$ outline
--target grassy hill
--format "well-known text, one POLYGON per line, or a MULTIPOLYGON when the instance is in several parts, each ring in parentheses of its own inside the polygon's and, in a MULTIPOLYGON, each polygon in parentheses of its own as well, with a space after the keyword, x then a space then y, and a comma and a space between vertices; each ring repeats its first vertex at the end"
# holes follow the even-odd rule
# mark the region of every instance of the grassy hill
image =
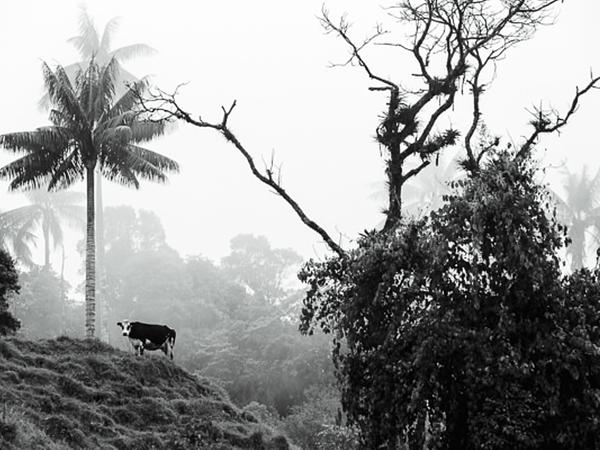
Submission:
POLYGON ((67 448, 166 449, 290 449, 287 439, 276 433, 250 413, 242 411, 231 403, 224 392, 207 381, 196 378, 161 355, 138 357, 96 341, 64 338, 34 342, 14 339, 0 339, 0 449, 63 449, 67 448))

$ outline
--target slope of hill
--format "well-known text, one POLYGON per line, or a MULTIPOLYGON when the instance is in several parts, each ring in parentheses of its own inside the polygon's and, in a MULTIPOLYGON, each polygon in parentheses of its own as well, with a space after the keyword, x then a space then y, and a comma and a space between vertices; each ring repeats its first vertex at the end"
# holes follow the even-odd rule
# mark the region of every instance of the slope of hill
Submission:
POLYGON ((31 342, 14 339, 0 339, 0 449, 63 449, 67 448, 166 449, 286 449, 291 447, 285 437, 277 434, 253 415, 234 406, 220 389, 207 381, 196 378, 164 357, 136 357, 99 342, 78 340, 63 337, 53 340, 31 342))

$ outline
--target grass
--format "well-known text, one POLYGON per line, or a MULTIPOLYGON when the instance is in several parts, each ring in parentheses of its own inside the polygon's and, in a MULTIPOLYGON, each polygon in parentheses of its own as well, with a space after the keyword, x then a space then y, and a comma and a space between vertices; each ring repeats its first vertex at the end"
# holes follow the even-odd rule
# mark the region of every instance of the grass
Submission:
POLYGON ((28 341, 13 339, 0 339, 0 449, 54 449, 85 448, 121 449, 287 449, 291 447, 286 438, 278 434, 251 413, 242 411, 231 403, 223 391, 206 380, 197 378, 164 357, 152 356, 136 357, 95 340, 79 340, 63 337, 54 340, 28 341))

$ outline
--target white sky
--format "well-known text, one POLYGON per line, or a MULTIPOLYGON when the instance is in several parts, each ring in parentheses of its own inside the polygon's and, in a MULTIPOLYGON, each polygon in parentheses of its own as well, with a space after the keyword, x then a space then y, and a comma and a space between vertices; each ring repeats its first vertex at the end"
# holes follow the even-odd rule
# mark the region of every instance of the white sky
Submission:
MULTIPOLYGON (((115 15, 123 18, 112 48, 140 41, 158 49, 158 55, 124 65, 137 76, 149 74, 166 91, 183 82, 190 82, 182 91, 181 102, 191 112, 219 120, 220 107, 237 99, 238 104, 229 124, 258 162, 269 159, 272 151, 283 166, 283 185, 313 219, 347 245, 358 233, 379 223, 381 206, 371 198, 375 183, 383 179, 382 161, 373 137, 379 114, 385 107, 385 96, 366 89, 373 85, 359 68, 329 68, 327 63, 343 61, 348 50, 339 39, 324 34, 318 21, 322 0, 286 1, 112 1, 88 1, 88 9, 100 30, 115 15)), ((285 203, 252 178, 242 157, 216 133, 181 124, 174 132, 146 146, 175 159, 182 165, 181 174, 172 176, 169 185, 143 184, 139 192, 105 183, 105 205, 126 204, 155 211, 163 221, 169 243, 183 255, 201 254, 216 260, 228 253, 230 237, 243 232, 266 235, 274 246, 294 248, 306 257, 324 255, 325 249, 318 236, 304 226, 285 203)), ((542 100, 565 111, 576 86, 588 82, 591 68, 600 72, 599 32, 600 4, 597 0, 566 1, 556 25, 542 29, 534 39, 513 50, 499 66, 495 82, 484 100, 484 115, 491 131, 517 140, 527 132, 528 108, 542 100)), ((47 122, 36 106, 42 92, 40 60, 66 65, 79 59, 67 40, 78 33, 78 1, 21 1, 1 2, 0 48, 2 52, 0 133, 29 130, 47 122)), ((577 171, 583 164, 597 169, 600 149, 595 135, 600 107, 600 91, 586 95, 578 113, 559 137, 543 138, 538 155, 550 166, 566 160, 567 166, 577 171)), ((325 3, 334 17, 346 11, 358 41, 385 15, 375 2, 333 0, 325 3)), ((367 56, 374 71, 402 82, 414 71, 394 49, 378 49, 367 56)), ((19 194, 7 193, 5 181, 0 184, 0 208, 4 210, 25 203, 19 194)), ((0 163, 7 163, 11 157, 2 151, 0 163)), ((70 264, 80 265, 73 254, 70 264)), ((550 173, 549 180, 561 178, 550 173)))

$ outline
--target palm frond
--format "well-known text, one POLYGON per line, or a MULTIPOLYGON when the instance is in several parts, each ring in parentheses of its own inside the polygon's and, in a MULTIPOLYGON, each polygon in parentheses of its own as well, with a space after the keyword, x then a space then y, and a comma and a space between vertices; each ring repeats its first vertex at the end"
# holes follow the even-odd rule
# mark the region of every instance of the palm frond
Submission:
POLYGON ((0 213, 0 229, 7 230, 16 230, 23 227, 27 223, 38 218, 41 214, 41 210, 38 206, 32 205, 28 205, 26 206, 20 207, 0 213))
POLYGON ((112 17, 106 24, 103 31, 102 36, 99 47, 108 55, 110 51, 112 39, 121 22, 121 17, 112 17))
MULTIPOLYGON (((83 70, 79 62, 74 64, 62 67, 70 80, 72 85, 74 85, 76 79, 77 73, 83 70)), ((49 92, 45 92, 38 102, 38 108, 42 111, 47 111, 51 106, 50 97, 48 93, 49 92)))
POLYGON ((85 121, 85 117, 78 101, 75 91, 67 73, 61 66, 58 66, 54 72, 45 62, 42 67, 45 85, 49 96, 50 104, 58 110, 73 116, 74 120, 79 123, 85 121))
POLYGON ((31 247, 37 247, 37 237, 33 232, 29 231, 28 227, 23 227, 22 229, 18 230, 15 236, 11 239, 10 243, 16 258, 28 267, 32 267, 35 265, 32 254, 31 247))
POLYGON ((121 114, 108 118, 98 123, 95 130, 94 135, 95 140, 101 140, 105 133, 110 133, 110 130, 119 126, 126 125, 130 125, 134 120, 137 115, 136 111, 126 111, 121 114))
POLYGON ((79 27, 80 35, 72 38, 68 41, 74 45, 83 59, 88 59, 94 56, 97 52, 100 46, 100 41, 98 33, 92 19, 89 15, 86 6, 82 4, 79 16, 79 27))
POLYGON ((146 44, 141 43, 137 43, 121 47, 111 52, 110 52, 109 56, 117 59, 121 62, 124 62, 133 58, 143 56, 151 56, 157 53, 157 50, 146 44))
POLYGON ((105 120, 115 117, 126 112, 132 111, 139 103, 139 96, 147 90, 149 83, 147 78, 143 78, 132 83, 125 93, 114 103, 112 107, 102 119, 105 120))
POLYGON ((91 127, 96 119, 95 112, 95 101, 97 96, 99 75, 100 69, 96 62, 92 59, 85 70, 79 73, 76 80, 76 89, 78 98, 78 102, 85 114, 86 121, 91 127))
POLYGON ((20 188, 29 189, 37 189, 45 185, 50 177, 51 169, 43 164, 37 154, 33 153, 24 156, 0 168, 0 178, 10 178, 9 190, 16 190, 20 188))
POLYGON ((61 161, 54 167, 51 175, 48 181, 48 190, 65 189, 83 178, 85 170, 84 169, 84 165, 81 158, 81 153, 75 150, 73 150, 61 161))
POLYGON ((127 149, 132 158, 139 159, 144 161, 161 171, 168 172, 178 173, 180 169, 179 164, 175 161, 163 155, 141 147, 130 144, 128 144, 127 149))
POLYGON ((133 172, 120 161, 118 162, 107 162, 101 166, 101 172, 104 177, 109 180, 125 186, 134 187, 135 189, 139 189, 139 182, 137 178, 133 172))
POLYGON ((94 136, 95 141, 102 147, 105 152, 107 150, 112 151, 112 147, 119 147, 127 144, 130 142, 132 135, 132 131, 130 127, 126 125, 120 125, 113 128, 106 129, 99 135, 94 136))
POLYGON ((53 126, 39 128, 33 131, 11 133, 0 135, 0 145, 6 149, 15 153, 28 152, 38 152, 41 154, 57 154, 63 149, 68 146, 70 130, 66 128, 53 126))
POLYGON ((96 101, 98 102, 95 117, 99 120, 103 117, 106 112, 110 110, 115 94, 115 80, 118 76, 119 69, 119 65, 116 59, 112 58, 106 66, 102 70, 99 80, 97 97, 96 101))
POLYGON ((130 127, 132 132, 132 136, 131 141, 135 143, 147 142, 152 140, 157 137, 162 136, 165 132, 165 122, 156 122, 144 120, 137 120, 132 123, 130 127))

